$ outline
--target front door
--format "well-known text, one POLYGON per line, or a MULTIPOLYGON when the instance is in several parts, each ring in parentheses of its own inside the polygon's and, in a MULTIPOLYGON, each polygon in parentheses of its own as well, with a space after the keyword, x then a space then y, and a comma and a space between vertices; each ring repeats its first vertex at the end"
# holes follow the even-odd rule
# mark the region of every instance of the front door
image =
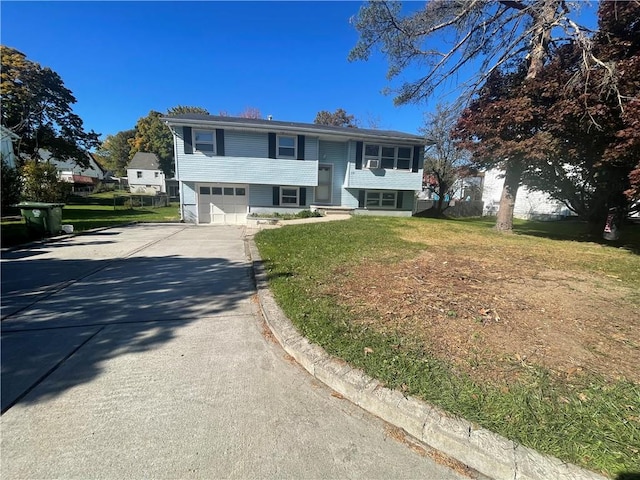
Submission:
POLYGON ((329 164, 319 164, 318 179, 318 185, 315 190, 315 203, 331 204, 332 200, 332 174, 333 166, 329 164))

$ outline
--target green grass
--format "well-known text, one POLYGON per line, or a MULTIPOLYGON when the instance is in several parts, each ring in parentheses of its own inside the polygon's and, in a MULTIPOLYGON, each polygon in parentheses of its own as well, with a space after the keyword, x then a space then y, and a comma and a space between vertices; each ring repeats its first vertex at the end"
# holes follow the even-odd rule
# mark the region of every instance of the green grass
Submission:
MULTIPOLYGON (((609 475, 640 470, 640 386, 626 381, 608 382, 593 375, 585 375, 569 384, 541 368, 534 368, 517 384, 507 388, 477 383, 467 375, 455 372, 451 366, 418 348, 410 338, 383 335, 357 322, 329 296, 321 294, 322 286, 330 283, 336 269, 347 272, 350 266, 369 261, 395 262, 418 254, 437 242, 445 248, 471 255, 502 255, 511 251, 527 252, 556 268, 606 274, 620 278, 624 284, 640 288, 640 258, 629 245, 605 246, 591 242, 578 224, 516 222, 516 235, 500 235, 492 230, 493 221, 485 219, 465 220, 399 219, 380 217, 356 218, 346 221, 285 227, 260 232, 255 239, 268 272, 270 286, 280 306, 303 334, 329 352, 364 370, 391 388, 400 388, 450 412, 537 450, 609 475), (425 240, 425 231, 438 233, 425 240), (365 354, 365 348, 373 350, 374 354, 365 354)), ((634 245, 640 231, 638 226, 628 229, 626 241, 634 245)))
MULTIPOLYGON (((122 204, 113 206, 113 194, 109 192, 105 194, 99 194, 81 198, 74 197, 62 208, 62 224, 72 224, 75 232, 80 232, 95 228, 112 226, 134 222, 170 222, 179 220, 179 211, 177 205, 157 208, 145 207, 126 208, 122 204)), ((2 247, 8 247, 22 244, 32 240, 27 231, 24 220, 17 221, 3 221, 0 228, 2 247)))

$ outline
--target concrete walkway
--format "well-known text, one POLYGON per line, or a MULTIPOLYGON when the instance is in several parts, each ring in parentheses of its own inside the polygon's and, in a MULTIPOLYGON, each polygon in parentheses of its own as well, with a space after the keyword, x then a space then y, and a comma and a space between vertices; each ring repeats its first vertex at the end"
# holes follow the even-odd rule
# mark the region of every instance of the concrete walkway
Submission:
POLYGON ((242 227, 199 227, 174 224, 116 228, 2 253, 2 357, 1 478, 409 478, 452 479, 464 476, 434 461, 429 452, 412 441, 398 429, 365 412, 308 374, 276 343, 259 315, 251 270, 244 247, 242 227))

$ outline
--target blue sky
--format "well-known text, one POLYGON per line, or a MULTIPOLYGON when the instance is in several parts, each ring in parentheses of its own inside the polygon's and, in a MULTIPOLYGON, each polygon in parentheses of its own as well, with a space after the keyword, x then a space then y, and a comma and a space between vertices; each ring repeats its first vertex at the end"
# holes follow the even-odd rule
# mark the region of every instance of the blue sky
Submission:
POLYGON ((26 53, 27 58, 55 70, 78 100, 73 109, 84 121, 85 127, 105 135, 134 127, 136 120, 154 110, 163 112, 175 105, 202 106, 214 115, 223 110, 235 115, 247 107, 254 107, 277 120, 312 122, 318 111, 342 108, 360 120, 364 128, 373 119, 383 128, 416 133, 423 122, 423 113, 436 104, 395 107, 391 97, 380 93, 386 85, 386 61, 378 54, 367 62, 347 62, 347 56, 359 36, 348 20, 361 7, 359 2, 27 2, 3 1, 1 7, 1 43, 26 53))
MULTIPOLYGON (((201 106, 214 115, 223 110, 234 116, 248 107, 258 108, 263 115, 284 121, 312 122, 318 111, 343 108, 358 119, 364 128, 373 120, 379 128, 416 133, 423 124, 424 114, 435 107, 438 97, 419 105, 394 106, 392 97, 380 93, 389 84, 386 79, 387 64, 381 54, 375 54, 366 62, 347 62, 347 55, 358 39, 357 31, 349 24, 349 18, 357 13, 361 3, 336 1, 312 2, 241 1, 229 2, 206 1, 190 2, 149 1, 141 2, 27 2, 2 0, 0 43, 21 50, 29 59, 55 70, 78 100, 73 109, 83 120, 86 130, 94 130, 104 136, 134 127, 137 120, 153 110, 164 112, 175 105, 201 106)), ((420 72, 414 69, 403 73, 391 86, 398 86, 402 78, 415 79, 420 72)), ((407 2, 409 9, 421 7, 425 2, 407 2)), ((444 93, 450 91, 457 79, 452 79, 444 93)))

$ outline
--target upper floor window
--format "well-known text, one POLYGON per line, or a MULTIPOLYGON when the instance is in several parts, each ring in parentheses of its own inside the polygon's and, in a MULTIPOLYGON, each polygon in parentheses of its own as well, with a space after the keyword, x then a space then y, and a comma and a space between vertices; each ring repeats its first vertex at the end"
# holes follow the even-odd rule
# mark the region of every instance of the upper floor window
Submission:
POLYGON ((154 172, 154 176, 155 178, 159 178, 159 172, 154 172))
POLYGON ((137 170, 136 175, 138 179, 142 178, 142 171, 138 171, 137 170))
POLYGON ((410 170, 412 161, 412 147, 405 147, 384 145, 372 144, 365 144, 364 151, 364 160, 365 166, 370 159, 381 168, 386 169, 391 169, 410 170))
POLYGON ((277 156, 280 158, 297 158, 297 138, 294 136, 285 136, 277 135, 277 156))
POLYGON ((194 141, 193 145, 195 150, 200 152, 212 154, 215 153, 215 137, 213 131, 201 130, 194 130, 194 141))

